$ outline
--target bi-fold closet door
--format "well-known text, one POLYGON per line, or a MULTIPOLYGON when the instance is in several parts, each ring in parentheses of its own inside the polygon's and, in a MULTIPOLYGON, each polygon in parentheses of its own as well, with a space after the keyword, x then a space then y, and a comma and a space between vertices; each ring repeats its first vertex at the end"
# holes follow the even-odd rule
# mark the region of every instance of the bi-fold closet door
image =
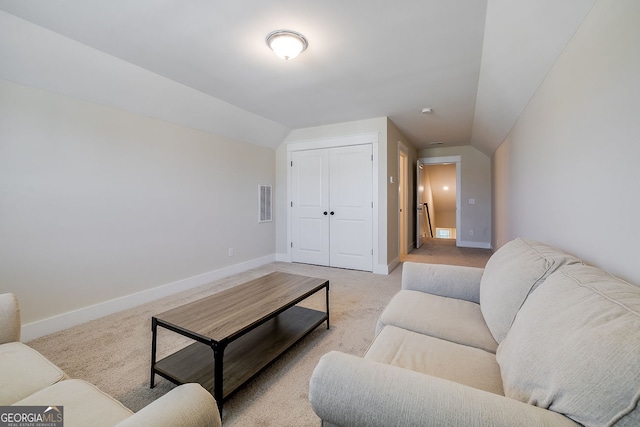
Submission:
POLYGON ((291 158, 292 178, 292 190, 291 211, 292 261, 297 262, 368 271, 373 270, 373 193, 372 177, 373 171, 372 144, 297 151, 292 152, 291 158))

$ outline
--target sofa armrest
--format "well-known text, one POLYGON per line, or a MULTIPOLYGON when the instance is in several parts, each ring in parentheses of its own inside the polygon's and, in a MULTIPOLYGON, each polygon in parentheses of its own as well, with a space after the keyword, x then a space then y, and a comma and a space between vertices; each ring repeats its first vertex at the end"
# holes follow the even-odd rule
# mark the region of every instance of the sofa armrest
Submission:
POLYGON ((20 341, 21 323, 19 306, 17 299, 13 293, 6 293, 4 294, 0 294, 0 344, 20 341))
POLYGON ((480 293, 480 281, 485 270, 481 268, 434 264, 406 262, 403 264, 402 279, 402 289, 421 291, 428 293, 445 297, 460 299, 472 302, 479 303, 480 293))
POLYGON ((210 393, 198 384, 189 383, 177 387, 118 424, 116 427, 172 427, 176 426, 187 427, 221 427, 221 420, 216 402, 210 393))
POLYGON ((451 425, 509 427, 516 425, 557 426, 578 426, 572 420, 560 414, 502 396, 424 374, 334 351, 323 356, 314 370, 310 382, 309 399, 314 410, 320 418, 330 424, 340 426, 424 426, 447 426, 451 425))

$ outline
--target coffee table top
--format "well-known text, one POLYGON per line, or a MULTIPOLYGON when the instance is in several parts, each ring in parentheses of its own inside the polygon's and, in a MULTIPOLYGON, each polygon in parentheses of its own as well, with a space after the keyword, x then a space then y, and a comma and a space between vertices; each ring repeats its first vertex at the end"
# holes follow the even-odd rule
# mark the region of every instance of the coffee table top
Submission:
POLYGON ((183 332, 188 336, 208 344, 231 341, 256 325, 284 310, 296 304, 320 289, 328 285, 328 280, 303 276, 281 272, 275 272, 159 314, 153 317, 161 324, 183 332))

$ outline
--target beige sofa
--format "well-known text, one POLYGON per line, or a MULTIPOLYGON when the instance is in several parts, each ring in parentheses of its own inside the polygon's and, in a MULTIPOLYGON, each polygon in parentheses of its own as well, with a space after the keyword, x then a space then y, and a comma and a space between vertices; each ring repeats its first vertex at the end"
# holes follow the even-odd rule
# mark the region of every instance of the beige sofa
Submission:
POLYGON ((376 336, 363 358, 332 351, 321 358, 310 380, 310 403, 324 425, 359 426, 636 426, 640 426, 640 287, 622 281, 597 268, 585 265, 577 258, 535 241, 516 239, 495 252, 484 269, 438 265, 404 263, 401 292, 394 296, 379 318, 376 336))
POLYGON ((186 384, 175 388, 165 395, 134 414, 119 402, 89 383, 78 379, 69 379, 63 371, 35 350, 19 341, 21 324, 18 302, 13 294, 0 294, 0 406, 63 406, 64 427, 111 426, 125 427, 144 426, 209 426, 213 427, 222 426, 216 402, 209 392, 197 384, 186 384))

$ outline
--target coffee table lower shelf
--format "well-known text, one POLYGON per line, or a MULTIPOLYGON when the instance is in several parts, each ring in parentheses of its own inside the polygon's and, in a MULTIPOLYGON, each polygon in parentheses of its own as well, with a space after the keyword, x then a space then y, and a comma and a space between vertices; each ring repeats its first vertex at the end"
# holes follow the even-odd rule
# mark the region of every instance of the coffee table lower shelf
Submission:
MULTIPOLYGON (((223 365, 223 399, 227 399, 235 391, 272 362, 289 348, 321 324, 327 320, 327 313, 299 306, 294 306, 229 343, 224 352, 223 365)), ((153 368, 154 372, 177 384, 197 382, 213 394, 215 381, 214 374, 214 353, 210 346, 196 341, 195 343, 157 362, 153 368)))

